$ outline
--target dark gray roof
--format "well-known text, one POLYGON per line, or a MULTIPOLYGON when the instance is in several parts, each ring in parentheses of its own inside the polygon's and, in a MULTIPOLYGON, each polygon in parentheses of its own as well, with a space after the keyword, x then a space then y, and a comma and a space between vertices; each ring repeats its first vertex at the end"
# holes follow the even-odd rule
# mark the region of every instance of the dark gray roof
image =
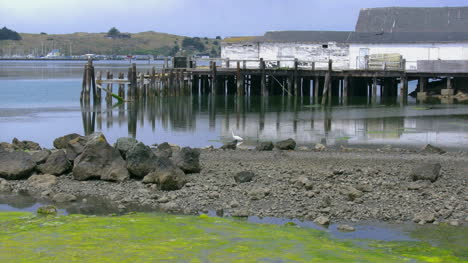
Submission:
POLYGON ((386 43, 438 43, 461 42, 468 42, 468 33, 462 32, 403 32, 383 33, 385 32, 378 33, 358 32, 354 32, 350 37, 347 42, 350 43, 367 43, 371 44, 386 43))
POLYGON ((368 43, 372 44, 385 43, 437 43, 460 42, 468 42, 468 32, 395 32, 391 33, 379 32, 358 32, 336 31, 272 31, 267 33, 263 36, 250 39, 248 42, 287 42, 310 43, 324 43, 328 42, 347 43, 368 43))
POLYGON ((256 38, 257 41, 262 42, 329 42, 346 42, 346 41, 352 32, 346 31, 271 31, 266 33, 263 37, 256 38))
POLYGON ((369 8, 361 9, 355 31, 358 32, 468 32, 468 7, 453 7, 431 8, 407 7, 388 7, 384 8, 369 8))

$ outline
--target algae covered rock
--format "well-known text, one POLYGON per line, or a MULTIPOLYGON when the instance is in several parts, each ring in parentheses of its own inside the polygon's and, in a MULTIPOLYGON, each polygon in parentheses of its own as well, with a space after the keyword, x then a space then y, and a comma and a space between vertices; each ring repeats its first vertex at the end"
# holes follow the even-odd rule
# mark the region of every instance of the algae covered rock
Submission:
POLYGON ((79 137, 80 137, 80 135, 76 133, 72 133, 55 139, 53 143, 54 147, 57 149, 63 149, 67 148, 67 146, 69 142, 70 141, 79 137))
POLYGON ((26 151, 38 151, 42 150, 42 149, 38 143, 31 141, 26 141, 28 140, 22 141, 21 141, 16 138, 15 137, 12 141, 12 144, 15 150, 26 151))
POLYGON ((39 215, 56 215, 57 213, 57 209, 56 207, 51 205, 46 205, 48 206, 42 206, 37 209, 36 213, 39 215))

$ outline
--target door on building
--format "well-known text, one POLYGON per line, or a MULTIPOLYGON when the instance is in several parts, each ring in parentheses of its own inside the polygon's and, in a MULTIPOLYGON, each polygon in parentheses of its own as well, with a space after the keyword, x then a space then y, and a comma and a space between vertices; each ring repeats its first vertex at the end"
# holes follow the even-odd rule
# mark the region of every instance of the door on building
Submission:
POLYGON ((369 48, 360 48, 359 52, 358 63, 358 68, 361 69, 366 69, 367 67, 367 60, 369 53, 369 48))
POLYGON ((439 48, 429 48, 429 60, 438 60, 439 58, 439 48))

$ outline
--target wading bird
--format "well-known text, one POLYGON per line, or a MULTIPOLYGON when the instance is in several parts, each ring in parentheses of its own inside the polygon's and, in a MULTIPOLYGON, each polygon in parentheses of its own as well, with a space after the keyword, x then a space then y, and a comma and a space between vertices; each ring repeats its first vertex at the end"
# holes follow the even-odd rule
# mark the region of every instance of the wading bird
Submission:
POLYGON ((234 139, 235 140, 239 141, 243 141, 243 138, 234 134, 232 130, 231 133, 232 131, 232 136, 234 139))

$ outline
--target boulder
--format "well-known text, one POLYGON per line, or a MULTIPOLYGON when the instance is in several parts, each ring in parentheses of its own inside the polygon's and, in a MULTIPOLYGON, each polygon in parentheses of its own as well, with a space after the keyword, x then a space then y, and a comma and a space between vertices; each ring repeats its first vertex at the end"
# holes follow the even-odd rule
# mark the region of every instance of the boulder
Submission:
POLYGON ((120 153, 123 158, 126 159, 126 155, 129 150, 135 146, 138 142, 136 139, 129 137, 121 137, 123 138, 118 138, 115 144, 114 143, 114 148, 116 148, 120 153))
POLYGON ((77 197, 71 194, 65 193, 59 193, 55 195, 54 195, 52 199, 55 202, 59 203, 72 202, 77 200, 77 197))
POLYGON ((15 150, 13 145, 9 143, 3 142, 1 142, 0 145, 0 151, 7 151, 11 152, 15 150))
POLYGON ((32 159, 37 163, 35 164, 40 164, 46 162, 47 158, 50 156, 51 152, 50 150, 45 149, 40 151, 29 152, 30 155, 31 153, 32 159))
POLYGON ((0 178, 0 192, 10 192, 12 190, 10 185, 8 181, 2 178, 0 178))
POLYGON ((427 164, 422 164, 417 166, 411 171, 410 176, 413 181, 422 180, 427 180, 433 182, 437 181, 437 178, 438 180, 440 173, 441 167, 440 163, 430 164, 425 163, 427 164))
POLYGON ((70 140, 67 145, 66 149, 67 157, 70 161, 74 161, 76 157, 78 157, 84 150, 85 146, 88 141, 88 138, 83 136, 79 136, 74 139, 70 140))
POLYGON ((319 152, 324 151, 326 150, 326 146, 320 143, 317 143, 314 148, 314 150, 319 152))
MULTIPOLYGON (((75 160, 73 170, 73 178, 79 180, 100 179, 110 181, 116 181, 120 182, 129 179, 129 174, 127 169, 125 160, 121 156, 118 150, 115 149, 108 144, 103 134, 99 133, 94 135, 90 138, 83 151, 75 160)), ((80 137, 75 139, 79 139, 80 137)))
POLYGON ((73 134, 64 135, 66 136, 59 137, 54 140, 53 144, 56 149, 66 149, 69 142, 70 141, 76 138, 80 137, 80 135, 75 133, 71 133, 73 134))
POLYGON ((37 214, 40 215, 56 215, 57 213, 57 208, 55 206, 49 205, 45 205, 47 206, 42 206, 37 209, 37 214))
POLYGON ((296 142, 293 139, 289 138, 289 139, 277 142, 275 145, 277 149, 284 150, 294 150, 296 146, 296 142))
POLYGON ((150 147, 147 146, 140 142, 135 144, 132 148, 128 150, 126 155, 127 157, 127 168, 130 173, 135 177, 142 178, 157 169, 157 163, 158 159, 152 151, 150 147))
POLYGON ((307 178, 308 177, 302 176, 298 178, 295 181, 295 186, 298 188, 303 188, 307 190, 311 190, 313 189, 313 185, 312 181, 307 178))
POLYGON ((351 186, 349 186, 345 188, 341 191, 347 198, 347 200, 352 201, 353 201, 358 198, 362 196, 363 194, 362 192, 351 186))
POLYGON ((316 218, 313 222, 320 225, 326 226, 330 224, 330 218, 325 216, 320 216, 316 218))
POLYGON ((25 152, 20 151, 10 152, 4 151, 0 151, 0 177, 9 180, 16 180, 28 178, 32 173, 36 166, 36 162, 32 159, 31 155, 25 152))
POLYGON ((166 142, 159 144, 155 150, 153 151, 157 157, 163 157, 168 158, 172 157, 173 153, 173 150, 170 144, 166 142))
POLYGON ((48 174, 44 174, 42 175, 32 175, 32 176, 28 178, 27 183, 32 187, 37 189, 44 190, 49 188, 57 183, 57 181, 56 176, 48 174))
POLYGON ((430 144, 427 144, 422 150, 422 152, 431 153, 443 154, 447 152, 442 149, 438 147, 436 147, 430 144))
POLYGON ((260 200, 264 198, 265 197, 270 194, 270 189, 261 187, 257 187, 248 192, 248 196, 250 197, 250 200, 260 200))
POLYGON ((38 170, 44 174, 59 175, 63 174, 71 169, 71 164, 67 157, 66 153, 62 150, 57 150, 59 151, 54 152, 48 157, 46 162, 44 164, 40 164, 37 168, 38 170))
POLYGON ((262 142, 256 146, 256 150, 259 151, 272 151, 274 147, 273 142, 269 141, 265 142, 262 142))
POLYGON ((28 151, 37 151, 42 150, 42 149, 38 143, 31 141, 20 141, 16 138, 15 137, 12 141, 12 144, 15 150, 28 151))
POLYGON ((355 231, 355 228, 349 225, 345 224, 340 224, 339 226, 338 224, 337 230, 343 232, 351 232, 355 231))
POLYGON ((159 189, 165 191, 169 191, 178 190, 182 188, 187 182, 187 177, 181 169, 177 168, 173 168, 171 169, 167 169, 155 171, 151 173, 144 177, 143 182, 146 183, 154 183, 158 184, 159 189))
POLYGON ((426 212, 421 212, 414 215, 413 219, 413 223, 414 222, 419 224, 432 223, 435 221, 435 215, 434 213, 425 211, 426 212))
POLYGON ((250 182, 257 176, 251 171, 240 171, 242 172, 238 172, 235 176, 234 174, 234 179, 236 183, 243 183, 250 182))
POLYGON ((200 150, 198 149, 193 149, 189 147, 184 147, 175 155, 174 160, 175 164, 182 170, 186 173, 198 173, 201 171, 200 160, 199 161, 200 154, 200 150))
POLYGON ((221 145, 221 149, 226 150, 235 150, 237 147, 237 141, 235 140, 233 141, 225 143, 222 147, 221 145))

